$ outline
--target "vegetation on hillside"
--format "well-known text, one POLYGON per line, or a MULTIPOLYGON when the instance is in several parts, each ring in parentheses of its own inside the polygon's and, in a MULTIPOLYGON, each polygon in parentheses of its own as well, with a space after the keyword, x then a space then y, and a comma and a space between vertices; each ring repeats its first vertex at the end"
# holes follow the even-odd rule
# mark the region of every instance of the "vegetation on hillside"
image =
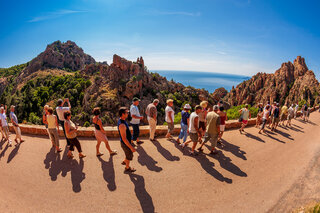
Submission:
POLYGON ((60 98, 69 98, 72 108, 72 114, 76 115, 80 114, 79 120, 87 118, 87 116, 82 114, 82 109, 81 105, 84 97, 84 91, 91 85, 91 81, 78 73, 73 74, 75 75, 55 76, 49 75, 45 77, 38 77, 28 81, 26 83, 20 90, 16 90, 16 83, 12 81, 6 88, 0 98, 0 102, 8 105, 16 105, 16 112, 20 121, 29 122, 35 124, 42 124, 43 106, 48 103, 55 108, 56 104, 55 101, 60 98))
POLYGON ((19 74, 28 64, 29 63, 26 63, 22 64, 10 67, 11 68, 0 68, 0 77, 7 77, 11 76, 14 77, 18 75, 16 74, 19 74))
MULTIPOLYGON (((245 108, 245 105, 240 105, 238 106, 234 106, 227 110, 227 114, 228 120, 230 120, 239 119, 240 117, 239 109, 240 111, 243 108, 245 108)), ((249 107, 249 109, 251 113, 251 117, 253 118, 257 117, 258 112, 258 108, 254 107, 253 108, 250 104, 249 107)))

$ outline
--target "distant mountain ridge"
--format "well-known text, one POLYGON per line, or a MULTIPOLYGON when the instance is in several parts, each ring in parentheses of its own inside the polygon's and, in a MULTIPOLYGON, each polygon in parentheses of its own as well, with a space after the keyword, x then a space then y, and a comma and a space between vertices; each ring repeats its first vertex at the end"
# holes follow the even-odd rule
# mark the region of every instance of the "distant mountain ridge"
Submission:
POLYGON ((101 107, 103 121, 110 125, 115 124, 117 120, 117 111, 120 106, 130 106, 133 97, 138 97, 142 100, 140 104, 141 113, 144 114, 145 107, 156 98, 160 99, 158 124, 164 123, 164 109, 166 105, 166 99, 170 98, 175 100, 175 110, 177 114, 185 103, 190 103, 193 107, 198 104, 203 100, 207 100, 212 104, 217 102, 215 96, 202 89, 196 89, 190 86, 186 87, 182 84, 170 81, 156 73, 150 73, 145 65, 142 57, 138 57, 136 61, 129 61, 117 55, 113 55, 113 62, 110 66, 106 63, 98 63, 89 55, 88 55, 72 41, 63 42, 57 41, 48 45, 46 49, 35 58, 21 67, 15 72, 9 71, 14 68, 4 69, 0 70, 0 76, 2 76, 0 83, 0 102, 9 105, 13 104, 18 106, 17 111, 19 119, 34 123, 41 123, 42 109, 45 104, 49 104, 54 107, 58 98, 66 97, 70 99, 72 106, 73 119, 82 125, 88 125, 92 109, 97 106, 101 107))
MULTIPOLYGON (((114 125, 117 120, 117 111, 120 106, 130 106, 133 97, 141 97, 140 110, 143 115, 146 107, 156 98, 160 100, 158 111, 158 124, 162 124, 164 120, 166 101, 169 97, 174 100, 174 109, 177 114, 187 102, 193 107, 206 99, 211 105, 215 104, 220 100, 224 100, 226 108, 246 103, 254 105, 260 102, 277 101, 281 103, 294 103, 304 99, 311 105, 319 103, 319 83, 316 79, 314 73, 308 69, 303 58, 299 56, 292 62, 284 63, 274 74, 258 73, 250 79, 243 82, 229 92, 223 88, 218 88, 213 94, 203 89, 198 89, 168 80, 156 73, 149 72, 141 56, 135 61, 129 61, 117 55, 113 55, 113 64, 101 63, 97 62, 72 41, 63 42, 57 41, 48 45, 46 49, 35 58, 27 63, 0 70, 0 103, 17 106, 17 114, 20 121, 41 124, 42 111, 45 104, 55 107, 57 99, 65 97, 71 99, 73 120, 81 125, 89 126, 93 107, 101 107, 103 122, 109 125, 114 125)), ((145 118, 142 123, 147 123, 145 118)))

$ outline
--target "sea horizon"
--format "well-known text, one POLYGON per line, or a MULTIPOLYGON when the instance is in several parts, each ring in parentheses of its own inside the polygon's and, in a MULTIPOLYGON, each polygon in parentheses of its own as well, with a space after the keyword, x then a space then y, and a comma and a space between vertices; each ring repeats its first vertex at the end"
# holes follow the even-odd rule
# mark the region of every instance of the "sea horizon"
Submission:
POLYGON ((173 70, 150 70, 150 72, 159 74, 164 77, 166 77, 168 81, 172 79, 176 82, 181 83, 186 86, 191 86, 200 89, 205 89, 212 94, 217 88, 223 87, 229 92, 233 86, 235 87, 242 82, 251 78, 251 76, 242 75, 236 74, 230 74, 220 73, 201 71, 195 71, 173 70))

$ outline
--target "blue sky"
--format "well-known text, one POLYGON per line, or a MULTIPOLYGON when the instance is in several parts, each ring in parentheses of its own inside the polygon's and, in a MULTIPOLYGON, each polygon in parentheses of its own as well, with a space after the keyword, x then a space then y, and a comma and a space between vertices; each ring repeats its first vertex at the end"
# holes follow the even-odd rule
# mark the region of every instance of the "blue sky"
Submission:
POLYGON ((143 56, 146 64, 150 70, 193 70, 250 75, 260 72, 273 72, 280 67, 282 62, 291 61, 298 55, 305 57, 309 69, 315 70, 316 76, 320 77, 320 1, 250 0, 103 0, 74 0, 10 1, 0 0, 0 67, 7 67, 29 61, 45 49, 46 45, 57 40, 65 41, 70 39, 75 42, 98 61, 107 61, 111 63, 113 53, 134 61, 138 56, 143 56))

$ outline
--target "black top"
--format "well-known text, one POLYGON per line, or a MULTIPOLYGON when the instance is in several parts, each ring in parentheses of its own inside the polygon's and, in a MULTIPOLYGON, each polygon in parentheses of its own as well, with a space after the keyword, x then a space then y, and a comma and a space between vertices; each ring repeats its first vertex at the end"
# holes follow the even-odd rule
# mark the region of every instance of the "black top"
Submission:
POLYGON ((130 144, 131 144, 131 138, 132 138, 130 130, 128 125, 126 121, 124 120, 119 119, 118 123, 117 125, 120 138, 121 143, 125 144, 123 140, 122 139, 121 134, 119 128, 120 125, 123 124, 126 126, 126 137, 130 144))
POLYGON ((279 109, 277 106, 274 110, 274 118, 279 118, 279 109))
POLYGON ((101 130, 99 125, 98 124, 93 122, 96 130, 101 130))

